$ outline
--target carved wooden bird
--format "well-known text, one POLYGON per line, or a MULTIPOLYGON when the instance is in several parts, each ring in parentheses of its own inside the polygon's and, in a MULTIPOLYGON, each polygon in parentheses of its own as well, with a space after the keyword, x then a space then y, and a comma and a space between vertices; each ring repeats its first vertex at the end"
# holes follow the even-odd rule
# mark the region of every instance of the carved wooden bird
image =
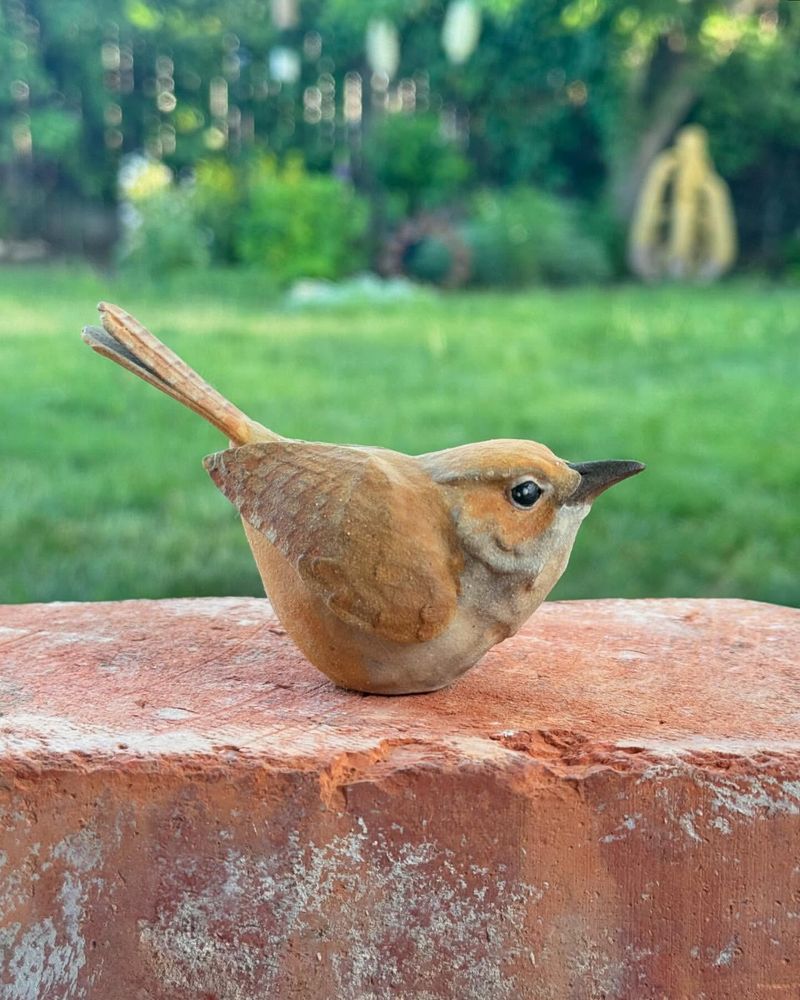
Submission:
POLYGON ((414 457, 378 447, 347 446, 286 439, 254 421, 229 402, 131 316, 115 305, 99 304, 103 328, 86 327, 83 338, 93 348, 198 413, 228 437, 232 446, 204 459, 212 479, 239 512, 266 591, 285 629, 310 661, 340 686, 366 692, 393 694, 433 691, 451 683, 477 662, 489 648, 515 633, 537 608, 563 573, 579 526, 600 492, 645 468, 633 461, 565 462, 540 443, 521 440, 491 440, 414 457))

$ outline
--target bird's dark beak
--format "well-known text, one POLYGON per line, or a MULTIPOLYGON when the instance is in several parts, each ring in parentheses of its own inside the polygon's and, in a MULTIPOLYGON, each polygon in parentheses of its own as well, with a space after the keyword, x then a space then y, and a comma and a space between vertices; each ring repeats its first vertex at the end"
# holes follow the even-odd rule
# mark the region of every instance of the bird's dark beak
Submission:
POLYGON ((645 464, 633 461, 610 460, 580 463, 576 464, 566 463, 582 475, 575 491, 566 502, 571 505, 591 503, 604 491, 619 482, 639 473, 644 470, 645 464))

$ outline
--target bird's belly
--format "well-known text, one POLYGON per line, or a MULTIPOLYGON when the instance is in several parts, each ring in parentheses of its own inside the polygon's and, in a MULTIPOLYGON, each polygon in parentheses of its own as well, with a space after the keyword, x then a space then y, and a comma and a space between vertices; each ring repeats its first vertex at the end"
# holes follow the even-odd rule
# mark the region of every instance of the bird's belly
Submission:
POLYGON ((359 691, 384 694, 403 694, 433 691, 449 684, 466 671, 493 645, 509 634, 462 605, 442 635, 426 642, 397 643, 341 621, 307 586, 295 569, 261 532, 242 522, 268 596, 286 631, 310 662, 340 686, 359 691))

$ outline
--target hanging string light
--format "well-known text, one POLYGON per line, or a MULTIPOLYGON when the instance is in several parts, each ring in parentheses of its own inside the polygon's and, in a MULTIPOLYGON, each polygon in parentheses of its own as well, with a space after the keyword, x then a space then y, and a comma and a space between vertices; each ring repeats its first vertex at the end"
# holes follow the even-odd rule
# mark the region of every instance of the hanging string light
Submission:
POLYGON ((271 5, 271 17, 274 26, 280 30, 284 30, 292 28, 297 25, 299 18, 297 0, 272 0, 271 5))
POLYGON ((294 50, 284 46, 277 46, 270 50, 268 57, 269 73, 272 79, 280 83, 292 84, 298 80, 301 70, 301 63, 299 54, 294 50))
POLYGON ((442 44, 448 59, 451 63, 458 65, 465 63, 476 49, 481 31, 481 11, 473 0, 451 0, 446 12, 442 30, 442 44))
POLYGON ((366 35, 366 50, 367 60, 373 73, 383 75, 390 81, 397 72, 400 60, 400 48, 398 32, 394 24, 386 19, 373 19, 368 23, 366 35))

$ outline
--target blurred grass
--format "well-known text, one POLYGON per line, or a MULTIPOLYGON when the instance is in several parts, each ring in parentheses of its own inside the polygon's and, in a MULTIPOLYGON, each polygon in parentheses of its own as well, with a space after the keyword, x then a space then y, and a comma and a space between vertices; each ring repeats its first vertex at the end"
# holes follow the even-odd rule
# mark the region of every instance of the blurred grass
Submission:
POLYGON ((622 288, 447 296, 431 301, 284 311, 248 275, 213 273, 142 288, 82 271, 51 268, 0 271, 0 596, 4 602, 262 593, 235 511, 209 482, 199 458, 225 444, 216 432, 170 400, 88 351, 78 335, 102 296, 124 304, 244 409, 286 435, 322 440, 379 444, 414 453, 490 437, 533 437, 569 459, 634 458, 649 463, 646 474, 602 497, 580 534, 572 563, 553 597, 697 595, 746 597, 800 606, 800 447, 800 290, 732 283, 714 288, 622 288))

